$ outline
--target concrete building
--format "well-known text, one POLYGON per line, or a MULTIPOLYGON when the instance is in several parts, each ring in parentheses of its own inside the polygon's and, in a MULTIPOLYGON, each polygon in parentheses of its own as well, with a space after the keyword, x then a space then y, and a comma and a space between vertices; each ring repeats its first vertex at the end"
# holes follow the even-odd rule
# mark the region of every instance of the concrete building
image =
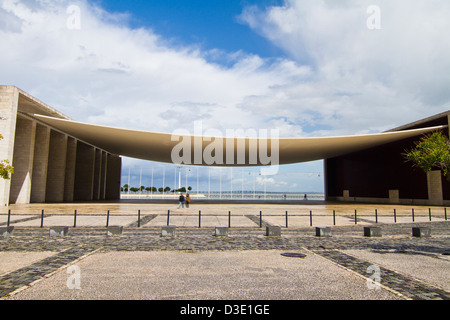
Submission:
POLYGON ((14 167, 15 172, 9 180, 0 179, 0 203, 4 205, 47 202, 65 202, 120 199, 121 158, 117 155, 106 151, 79 138, 66 133, 43 122, 33 115, 38 114, 67 120, 71 120, 66 116, 14 86, 0 86, 0 132, 4 138, 0 143, 0 160, 8 160, 14 167))
MULTIPOLYGON (((413 136, 377 146, 325 159, 325 191, 327 200, 333 200, 359 202, 371 202, 426 205, 450 205, 450 174, 446 177, 439 171, 433 171, 427 174, 422 169, 413 167, 411 163, 406 163, 403 155, 406 150, 410 150, 414 147, 414 143, 419 140, 421 136, 413 136)), ((408 130, 441 126, 440 131, 448 137, 450 121, 450 110, 391 130, 386 133, 399 132, 408 130)))
POLYGON ((328 200, 423 204, 450 204, 450 181, 438 172, 433 172, 427 175, 419 169, 413 169, 410 164, 406 164, 402 155, 423 134, 438 130, 448 134, 450 111, 382 133, 341 137, 283 138, 265 135, 206 137, 193 130, 196 135, 160 133, 116 128, 74 121, 14 86, 0 86, 0 133, 5 137, 0 143, 0 160, 6 159, 14 166, 15 172, 10 180, 0 179, 0 200, 4 205, 28 203, 115 200, 120 198, 121 156, 161 162, 189 165, 234 166, 257 166, 276 167, 280 165, 325 159, 325 195, 328 200))

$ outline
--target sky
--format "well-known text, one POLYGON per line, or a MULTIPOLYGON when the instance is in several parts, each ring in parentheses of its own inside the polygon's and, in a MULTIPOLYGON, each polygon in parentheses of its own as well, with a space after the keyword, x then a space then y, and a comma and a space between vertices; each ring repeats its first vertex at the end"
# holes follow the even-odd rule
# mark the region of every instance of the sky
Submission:
MULTIPOLYGON (((450 109, 450 18, 450 2, 446 0, 341 0, 229 0, 225 1, 175 0, 156 1, 70 0, 0 0, 0 83, 18 87, 77 121, 117 127, 170 133, 180 128, 193 132, 193 121, 202 121, 204 130, 214 129, 224 133, 228 129, 278 129, 281 137, 299 137, 349 135, 381 132, 450 109)), ((212 170, 212 189, 236 190, 242 187, 249 189, 302 192, 323 190, 323 162, 318 162, 281 166, 279 175, 269 177, 258 176, 258 168, 212 170)), ((176 166, 124 158, 122 184, 127 183, 130 176, 131 185, 150 185, 152 168, 155 186, 162 185, 162 170, 168 186, 176 185, 176 166)), ((198 168, 200 189, 205 189, 209 179, 209 168, 198 168)), ((196 184, 197 167, 182 169, 183 177, 196 184)))

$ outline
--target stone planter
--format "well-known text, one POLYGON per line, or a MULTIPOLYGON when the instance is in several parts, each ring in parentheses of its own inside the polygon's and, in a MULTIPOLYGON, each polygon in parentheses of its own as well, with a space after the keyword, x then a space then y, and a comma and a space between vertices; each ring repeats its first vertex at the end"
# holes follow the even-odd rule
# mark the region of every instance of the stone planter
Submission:
POLYGON ((427 171, 427 176, 428 196, 428 200, 430 205, 443 205, 443 201, 442 180, 442 175, 441 170, 433 170, 428 172, 427 171))

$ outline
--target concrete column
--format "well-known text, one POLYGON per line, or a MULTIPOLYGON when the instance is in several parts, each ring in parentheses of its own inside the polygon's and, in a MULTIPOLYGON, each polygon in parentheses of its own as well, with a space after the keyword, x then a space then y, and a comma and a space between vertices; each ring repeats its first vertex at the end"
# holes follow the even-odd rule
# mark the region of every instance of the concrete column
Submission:
POLYGON ((448 122, 447 127, 448 133, 447 131, 449 138, 450 136, 450 113, 448 113, 447 116, 448 122))
POLYGON ((106 181, 107 169, 107 163, 108 153, 104 151, 101 152, 102 157, 101 161, 101 167, 100 186, 100 195, 99 200, 105 200, 106 181))
POLYGON ((343 200, 346 201, 350 201, 350 194, 349 190, 343 190, 343 200))
POLYGON ((51 130, 50 136, 47 179, 46 192, 46 202, 64 202, 65 175, 67 150, 67 135, 51 130))
POLYGON ((120 196, 121 174, 122 160, 119 156, 115 155, 108 154, 107 163, 106 179, 105 196, 105 200, 120 200, 120 196))
MULTIPOLYGON (((0 160, 7 160, 12 164, 13 160, 14 144, 18 104, 19 94, 18 89, 13 86, 0 86, 0 134, 4 137, 0 142, 0 160)), ((0 205, 9 206, 9 200, 11 180, 0 179, 0 205)))
POLYGON ((73 202, 74 198, 75 175, 76 163, 77 146, 77 142, 73 137, 68 137, 67 142, 66 166, 65 178, 64 193, 64 202, 73 202))
POLYGON ((50 128, 43 125, 37 124, 36 127, 33 169, 31 192, 31 197, 30 202, 35 203, 41 203, 45 202, 46 198, 47 177, 48 163, 49 150, 50 140, 50 128))
POLYGON ((74 196, 74 201, 93 201, 94 182, 95 152, 95 148, 82 142, 78 141, 77 145, 76 164, 75 173, 74 196))
POLYGON ((102 150, 98 149, 95 149, 94 171, 93 192, 93 200, 99 200, 100 198, 100 185, 101 187, 100 180, 101 176, 102 154, 102 150))
POLYGON ((12 164, 15 171, 11 178, 10 203, 21 204, 30 203, 31 195, 31 188, 35 140, 36 122, 19 116, 18 115, 16 123, 16 129, 13 160, 12 164))
POLYGON ((389 190, 389 203, 393 204, 397 204, 400 203, 399 192, 399 190, 393 189, 391 190, 389 190))
POLYGON ((443 205, 443 201, 442 180, 442 174, 440 170, 435 170, 427 172, 428 197, 429 203, 431 205, 443 205))

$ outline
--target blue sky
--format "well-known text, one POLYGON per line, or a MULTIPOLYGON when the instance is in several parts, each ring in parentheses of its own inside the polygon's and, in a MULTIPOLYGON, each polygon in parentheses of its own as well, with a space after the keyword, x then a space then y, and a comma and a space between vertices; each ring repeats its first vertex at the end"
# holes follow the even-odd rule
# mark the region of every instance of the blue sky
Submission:
MULTIPOLYGON (((177 0, 153 1, 111 1, 103 0, 97 2, 101 7, 110 12, 128 15, 127 24, 132 28, 149 28, 175 46, 197 46, 205 51, 212 50, 219 50, 225 52, 232 52, 241 51, 268 59, 285 58, 285 52, 263 37, 250 29, 240 17, 245 7, 257 7, 262 8, 282 5, 284 1, 266 0, 249 1, 245 0, 210 1, 198 0, 189 1, 177 0)), ((234 169, 234 177, 232 183, 231 178, 233 174, 231 168, 212 168, 211 186, 213 190, 229 191, 242 189, 242 180, 244 176, 244 190, 253 190, 256 179, 265 180, 258 176, 259 168, 234 169)), ((299 183, 291 190, 282 183, 276 190, 315 192, 322 192, 322 164, 319 160, 309 168, 302 165, 291 165, 282 167, 278 177, 296 174, 299 181, 305 181, 303 185, 299 183)), ((153 168, 153 185, 163 185, 163 177, 162 168, 157 163, 140 162, 131 169, 124 168, 122 178, 123 184, 130 180, 130 185, 137 185, 141 184, 147 186, 151 184, 151 168, 153 168)), ((199 189, 204 191, 209 189, 209 168, 183 167, 182 172, 182 182, 188 174, 188 184, 197 187, 197 168, 199 172, 199 189)), ((179 176, 174 166, 164 166, 164 183, 169 186, 178 185, 179 176)), ((230 66, 230 62, 221 55, 207 56, 209 61, 226 66, 230 66)), ((269 186, 277 183, 269 177, 266 183, 266 189, 275 190, 269 186)), ((257 190, 264 190, 263 183, 258 185, 257 190)))
MULTIPOLYGON (((227 129, 278 129, 281 137, 299 137, 349 135, 381 132, 450 109, 450 42, 446 41, 450 27, 450 0, 406 0, 278 0, 177 1, 37 0, 0 0, 0 83, 15 85, 75 120, 109 126, 170 133, 177 129, 192 131, 194 121, 202 121, 204 130, 216 130, 224 134, 227 129)), ((323 163, 319 162, 281 166, 279 175, 256 181, 257 189, 262 189, 264 181, 271 191, 323 191, 323 163)), ((138 185, 142 168, 144 185, 148 187, 151 170, 173 172, 175 166, 124 158, 122 183, 127 183, 129 171, 132 185, 138 185)), ((205 183, 208 172, 200 169, 200 178, 205 183)), ((233 174, 233 180, 238 189, 240 174, 233 174)), ((228 176, 222 176, 224 185, 232 186, 228 176)), ((214 175, 214 188, 218 189, 219 174, 214 175)))
POLYGON ((284 56, 284 52, 263 37, 252 31, 239 17, 245 7, 254 6, 263 7, 281 5, 284 1, 268 0, 229 0, 225 1, 217 0, 192 0, 188 1, 178 0, 123 1, 101 0, 97 2, 107 11, 119 13, 128 13, 130 17, 128 23, 131 28, 145 27, 150 28, 155 32, 176 45, 184 45, 188 46, 195 44, 206 50, 218 49, 230 52, 241 50, 245 52, 269 58, 284 56))

